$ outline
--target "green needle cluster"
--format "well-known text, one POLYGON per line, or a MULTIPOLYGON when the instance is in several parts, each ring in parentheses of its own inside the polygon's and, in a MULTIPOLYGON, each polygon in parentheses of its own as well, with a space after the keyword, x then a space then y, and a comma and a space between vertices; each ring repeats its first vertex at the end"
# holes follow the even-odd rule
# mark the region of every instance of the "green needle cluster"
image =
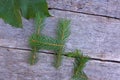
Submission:
POLYGON ((88 80, 88 79, 83 70, 85 66, 86 62, 88 62, 89 58, 85 56, 82 55, 80 51, 79 53, 78 49, 75 53, 75 54, 79 55, 75 57, 74 67, 74 71, 73 80, 88 80))
POLYGON ((74 51, 76 52, 70 52, 66 54, 66 56, 75 58, 74 64, 73 75, 71 80, 88 80, 88 78, 84 72, 83 70, 85 66, 86 62, 88 62, 89 58, 90 57, 84 56, 83 56, 82 52, 78 50, 74 51))
POLYGON ((74 67, 73 72, 74 70, 71 80, 88 80, 88 79, 83 70, 83 69, 85 66, 85 65, 89 58, 85 56, 82 55, 80 51, 77 50, 74 52, 65 53, 64 48, 65 43, 70 34, 70 25, 69 27, 70 21, 66 19, 59 19, 56 33, 57 35, 57 37, 55 38, 50 37, 43 34, 40 32, 43 30, 45 17, 43 16, 45 15, 41 16, 38 14, 37 13, 35 20, 35 31, 31 36, 29 39, 29 45, 31 46, 32 50, 30 54, 29 62, 31 65, 35 64, 38 60, 38 52, 40 49, 45 50, 50 50, 54 51, 55 55, 54 65, 57 69, 61 64, 62 59, 62 55, 64 55, 68 57, 72 57, 75 58, 74 67))
POLYGON ((45 17, 41 16, 38 14, 37 13, 36 18, 35 24, 36 30, 34 34, 32 34, 32 35, 29 39, 29 43, 32 49, 33 49, 31 53, 29 61, 30 61, 30 64, 35 64, 37 61, 38 60, 36 54, 37 56, 37 52, 41 49, 52 50, 54 51, 56 55, 54 64, 57 69, 60 65, 62 60, 62 55, 64 52, 64 45, 66 41, 70 34, 70 26, 69 28, 70 21, 65 19, 61 19, 58 21, 57 32, 56 30, 57 36, 56 38, 51 38, 53 37, 46 36, 43 34, 41 32, 44 26, 44 21, 45 17))

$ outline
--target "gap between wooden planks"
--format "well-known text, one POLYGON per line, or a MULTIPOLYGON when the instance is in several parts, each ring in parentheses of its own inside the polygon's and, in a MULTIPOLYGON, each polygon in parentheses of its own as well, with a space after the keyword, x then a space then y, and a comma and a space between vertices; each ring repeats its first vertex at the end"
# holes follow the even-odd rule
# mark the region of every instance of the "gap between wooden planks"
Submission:
POLYGON ((120 10, 119 12, 120 8, 120 1, 118 0, 47 0, 48 4, 50 9, 53 9, 64 10, 73 12, 86 14, 90 15, 101 16, 109 18, 119 19, 120 21, 120 10))

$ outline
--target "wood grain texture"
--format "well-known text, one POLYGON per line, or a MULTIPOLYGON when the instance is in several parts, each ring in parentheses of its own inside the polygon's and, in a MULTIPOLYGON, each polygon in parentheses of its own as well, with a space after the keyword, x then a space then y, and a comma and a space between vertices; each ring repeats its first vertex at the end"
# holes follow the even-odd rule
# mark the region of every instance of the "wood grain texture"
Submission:
POLYGON ((48 3, 50 8, 55 8, 64 10, 68 10, 73 11, 86 13, 91 14, 100 15, 113 17, 118 18, 120 18, 120 0, 47 0, 48 3))
MULTIPOLYGON (((110 19, 103 17, 99 17, 88 15, 75 13, 63 11, 53 10, 50 11, 52 15, 57 16, 55 17, 51 17, 46 20, 46 25, 42 33, 43 33, 49 36, 53 37, 57 36, 55 35, 56 31, 56 25, 58 18, 62 17, 63 18, 67 18, 71 20, 71 34, 65 46, 66 47, 66 51, 73 51, 76 49, 82 50, 84 54, 89 56, 93 58, 97 58, 101 59, 110 60, 120 61, 120 25, 120 21, 115 19, 110 19)), ((7 24, 5 24, 1 19, 0 24, 0 46, 16 48, 29 49, 30 49, 28 45, 28 38, 34 31, 33 21, 28 21, 24 19, 23 20, 24 28, 22 29, 18 29, 14 28, 7 24)))
MULTIPOLYGON (((82 50, 83 54, 86 55, 90 56, 92 58, 96 58, 102 60, 110 60, 119 61, 120 63, 120 20, 115 19, 101 16, 108 16, 120 19, 120 1, 118 0, 47 0, 48 4, 49 4, 49 8, 53 8, 50 12, 53 17, 50 17, 46 19, 45 23, 46 25, 42 33, 48 36, 55 38, 56 29, 57 23, 59 18, 66 18, 71 20, 71 34, 65 46, 65 50, 66 52, 73 51, 76 49, 82 50), (87 15, 89 14, 95 14, 93 15, 87 15), (57 9, 62 9, 60 10, 55 10, 57 9), (99 16, 94 16, 96 15, 101 15, 99 16), (81 13, 76 13, 79 12, 81 13)), ((27 60, 29 56, 30 50, 28 43, 28 39, 30 35, 34 32, 34 21, 32 20, 27 20, 23 18, 23 23, 24 27, 22 28, 16 28, 12 27, 8 24, 3 22, 3 20, 0 20, 0 80, 70 80, 70 79, 72 75, 73 63, 74 59, 63 56, 63 62, 61 67, 57 70, 52 66, 53 64, 54 58, 53 54, 40 53, 39 56, 40 59, 36 65, 32 66, 29 65, 27 60)), ((103 61, 94 60, 90 60, 87 64, 84 70, 90 80, 119 80, 120 78, 120 64, 118 63, 103 61)))
MULTIPOLYGON (((28 57, 30 52, 25 50, 8 49, 4 48, 0 48, 0 80, 70 80, 70 79, 72 75, 73 63, 74 59, 65 57, 63 55, 63 62, 61 67, 57 70, 53 67, 54 56, 51 54, 39 53, 39 59, 38 63, 32 66, 29 65, 27 61, 28 57)), ((103 62, 97 61, 89 61, 84 69, 84 70, 87 75, 89 79, 90 80, 119 80, 120 78, 120 65, 116 63, 103 62)))
POLYGON ((89 78, 89 80, 119 80, 120 78, 120 64, 116 63, 103 62, 97 61, 89 61, 87 64, 86 69, 85 67, 85 71, 87 75, 89 78))
POLYGON ((0 80, 70 80, 70 78, 72 71, 72 65, 71 67, 73 60, 64 58, 64 61, 61 67, 57 70, 53 67, 53 59, 54 59, 53 55, 42 53, 40 53, 39 58, 40 59, 38 63, 32 66, 28 64, 28 58, 30 51, 22 50, 9 49, 8 47, 8 49, 4 48, 0 48, 0 80))

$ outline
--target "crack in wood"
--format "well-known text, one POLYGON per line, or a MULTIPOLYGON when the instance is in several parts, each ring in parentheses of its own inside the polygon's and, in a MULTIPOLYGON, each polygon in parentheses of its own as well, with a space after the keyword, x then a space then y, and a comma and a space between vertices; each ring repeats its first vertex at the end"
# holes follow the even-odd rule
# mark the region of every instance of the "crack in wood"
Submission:
POLYGON ((66 11, 74 13, 79 13, 89 15, 97 16, 109 18, 120 20, 120 18, 108 16, 105 15, 95 14, 84 12, 82 12, 78 11, 80 12, 75 11, 62 9, 56 8, 49 8, 49 10, 55 10, 66 11))
MULTIPOLYGON (((120 64, 120 61, 110 60, 103 59, 97 58, 90 58, 88 59, 98 61, 105 62, 116 63, 120 64)), ((2 48, 11 49, 20 50, 31 51, 31 49, 16 48, 8 47, 0 46, 2 48)), ((55 55, 55 53, 54 52, 46 51, 42 51, 42 50, 38 52, 48 54, 55 55)), ((64 53, 63 56, 66 56, 64 53)))
POLYGON ((120 63, 120 61, 110 60, 106 60, 95 58, 90 58, 90 60, 94 60, 104 62, 109 62, 116 63, 120 63))

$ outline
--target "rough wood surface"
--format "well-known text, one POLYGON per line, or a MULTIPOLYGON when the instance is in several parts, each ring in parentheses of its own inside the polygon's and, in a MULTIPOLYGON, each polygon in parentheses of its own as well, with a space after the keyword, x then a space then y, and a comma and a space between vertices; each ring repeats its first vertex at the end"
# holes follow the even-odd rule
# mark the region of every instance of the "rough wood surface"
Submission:
POLYGON ((9 49, 8 47, 8 49, 4 48, 0 48, 0 80, 70 80, 70 79, 71 74, 69 73, 72 73, 72 65, 71 67, 73 60, 69 59, 65 59, 64 57, 64 62, 61 67, 61 68, 57 70, 52 66, 53 64, 53 57, 54 59, 53 55, 42 53, 40 53, 39 58, 40 58, 39 62, 35 65, 31 66, 28 64, 28 59, 27 61, 30 51, 22 50, 9 49))
POLYGON ((90 14, 100 15, 113 17, 118 18, 120 19, 120 0, 47 0, 48 3, 50 8, 55 8, 59 9, 72 11, 81 12, 85 13, 90 14))
MULTIPOLYGON (((69 19, 71 19, 71 34, 66 45, 66 51, 73 51, 76 49, 82 50, 84 54, 89 56, 93 58, 97 58, 101 59, 110 60, 120 61, 120 25, 120 21, 115 19, 107 19, 109 18, 95 16, 83 14, 74 13, 65 11, 52 10, 50 11, 52 15, 57 16, 55 17, 51 17, 46 20, 46 26, 43 31, 43 33, 49 36, 54 37, 55 37, 56 25, 57 21, 59 17, 65 17, 69 19)), ((28 38, 34 31, 33 21, 28 21, 24 19, 24 28, 22 29, 18 29, 14 28, 7 24, 5 24, 1 19, 0 24, 0 46, 16 48, 29 49, 28 42, 27 43, 28 38)))
MULTIPOLYGON (((52 66, 53 64, 52 65, 54 58, 52 54, 39 53, 39 59, 40 59, 36 65, 30 66, 27 61, 27 59, 29 55, 30 51, 22 50, 2 48, 0 48, 0 80, 70 80, 70 79, 72 75, 73 63, 74 59, 70 58, 63 57, 63 62, 61 67, 57 70, 52 66)), ((91 60, 93 61, 89 61, 84 69, 84 70, 87 75, 89 79, 90 80, 119 80, 120 78, 120 65, 118 63, 114 63, 104 62, 97 61, 91 60)))
MULTIPOLYGON (((45 24, 46 22, 46 25, 42 33, 55 38, 56 28, 57 22, 59 18, 67 18, 71 20, 71 34, 65 46, 65 50, 68 52, 69 51, 73 51, 76 49, 82 50, 83 54, 89 56, 93 59, 88 62, 86 68, 85 66, 84 70, 90 80, 119 80, 120 78, 120 19, 120 0, 47 0, 48 4, 49 4, 49 8, 51 8, 50 12, 54 17, 47 18, 45 24), (114 18, 109 18, 112 17, 114 18)), ((0 80, 70 80, 70 79, 72 75, 73 63, 74 59, 72 58, 68 58, 63 56, 63 62, 61 67, 57 70, 52 66, 53 62, 54 59, 53 54, 40 53, 39 57, 40 59, 36 65, 32 66, 29 65, 27 60, 29 56, 30 50, 28 43, 28 39, 30 35, 34 32, 34 27, 33 20, 27 20, 23 19, 23 23, 24 27, 22 29, 20 28, 14 28, 10 26, 10 25, 3 22, 3 20, 0 20, 0 80)))

